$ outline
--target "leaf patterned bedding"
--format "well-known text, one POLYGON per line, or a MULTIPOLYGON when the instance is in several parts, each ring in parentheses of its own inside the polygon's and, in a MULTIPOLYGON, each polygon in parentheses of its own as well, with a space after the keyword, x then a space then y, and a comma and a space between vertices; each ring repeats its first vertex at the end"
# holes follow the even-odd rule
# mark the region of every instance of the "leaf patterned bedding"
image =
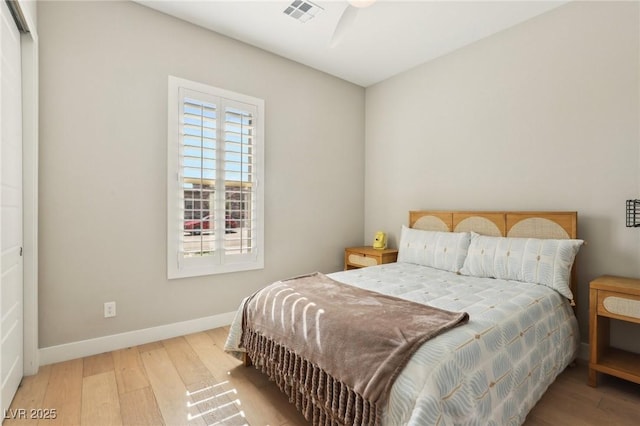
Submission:
MULTIPOLYGON (((548 287, 521 282, 463 276, 450 272, 408 263, 393 263, 378 266, 329 274, 331 278, 344 283, 452 311, 467 311, 470 318, 468 323, 441 335, 424 344, 413 356, 393 385, 388 404, 383 415, 383 425, 393 426, 408 425, 521 425, 527 414, 558 375, 576 357, 579 341, 577 321, 567 299, 548 287)), ((235 315, 225 350, 237 351, 241 330, 241 316, 235 315)))

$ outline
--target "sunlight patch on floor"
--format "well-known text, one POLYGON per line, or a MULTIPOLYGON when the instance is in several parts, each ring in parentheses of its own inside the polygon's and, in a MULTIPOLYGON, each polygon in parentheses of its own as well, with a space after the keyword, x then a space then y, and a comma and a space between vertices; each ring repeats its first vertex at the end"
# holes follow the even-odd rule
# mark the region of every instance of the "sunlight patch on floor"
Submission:
POLYGON ((188 408, 197 408, 197 413, 189 415, 189 420, 200 417, 209 426, 217 425, 234 426, 249 426, 244 413, 240 408, 241 403, 237 396, 237 390, 231 385, 229 381, 211 381, 197 383, 187 388, 188 408))

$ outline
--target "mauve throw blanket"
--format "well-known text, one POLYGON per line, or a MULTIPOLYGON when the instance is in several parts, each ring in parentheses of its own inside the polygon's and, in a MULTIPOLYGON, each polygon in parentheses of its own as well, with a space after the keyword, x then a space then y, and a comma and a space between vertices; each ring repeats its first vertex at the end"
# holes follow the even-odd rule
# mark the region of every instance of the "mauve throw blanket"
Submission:
POLYGON ((313 425, 379 425, 393 382, 417 348, 427 340, 451 328, 468 321, 468 314, 447 311, 340 283, 320 273, 316 273, 275 283, 259 291, 249 298, 244 306, 242 345, 254 363, 274 381, 313 425))

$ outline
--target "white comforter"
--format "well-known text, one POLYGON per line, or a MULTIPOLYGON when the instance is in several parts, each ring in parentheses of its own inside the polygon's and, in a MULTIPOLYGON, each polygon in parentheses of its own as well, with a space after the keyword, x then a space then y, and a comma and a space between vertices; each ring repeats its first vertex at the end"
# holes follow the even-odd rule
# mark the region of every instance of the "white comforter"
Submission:
MULTIPOLYGON (((449 331, 425 343, 413 356, 392 387, 389 403, 382 424, 390 426, 413 425, 521 425, 527 414, 560 372, 576 357, 579 341, 577 321, 567 300, 550 288, 539 285, 486 278, 474 278, 408 263, 393 263, 379 266, 334 273, 330 277, 341 282, 453 311, 466 311, 470 316, 469 323, 449 331)), ((235 316, 225 350, 237 351, 241 332, 241 315, 235 316)))

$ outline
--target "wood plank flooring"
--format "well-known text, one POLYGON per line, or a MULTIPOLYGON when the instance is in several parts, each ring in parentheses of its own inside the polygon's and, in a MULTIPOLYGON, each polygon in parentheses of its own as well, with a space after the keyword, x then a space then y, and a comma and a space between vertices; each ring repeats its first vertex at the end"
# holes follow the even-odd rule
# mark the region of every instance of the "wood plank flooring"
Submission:
MULTIPOLYGON (((95 426, 128 425, 157 425, 291 426, 308 424, 272 382, 254 368, 247 368, 222 350, 228 329, 221 328, 84 358, 41 367, 38 374, 24 378, 4 421, 4 425, 72 425, 95 426), (55 408, 55 419, 33 418, 32 414, 45 414, 55 408)), ((601 375, 598 389, 587 386, 587 369, 583 362, 564 371, 526 418, 525 426, 572 425, 636 425, 640 416, 640 385, 601 375)))

